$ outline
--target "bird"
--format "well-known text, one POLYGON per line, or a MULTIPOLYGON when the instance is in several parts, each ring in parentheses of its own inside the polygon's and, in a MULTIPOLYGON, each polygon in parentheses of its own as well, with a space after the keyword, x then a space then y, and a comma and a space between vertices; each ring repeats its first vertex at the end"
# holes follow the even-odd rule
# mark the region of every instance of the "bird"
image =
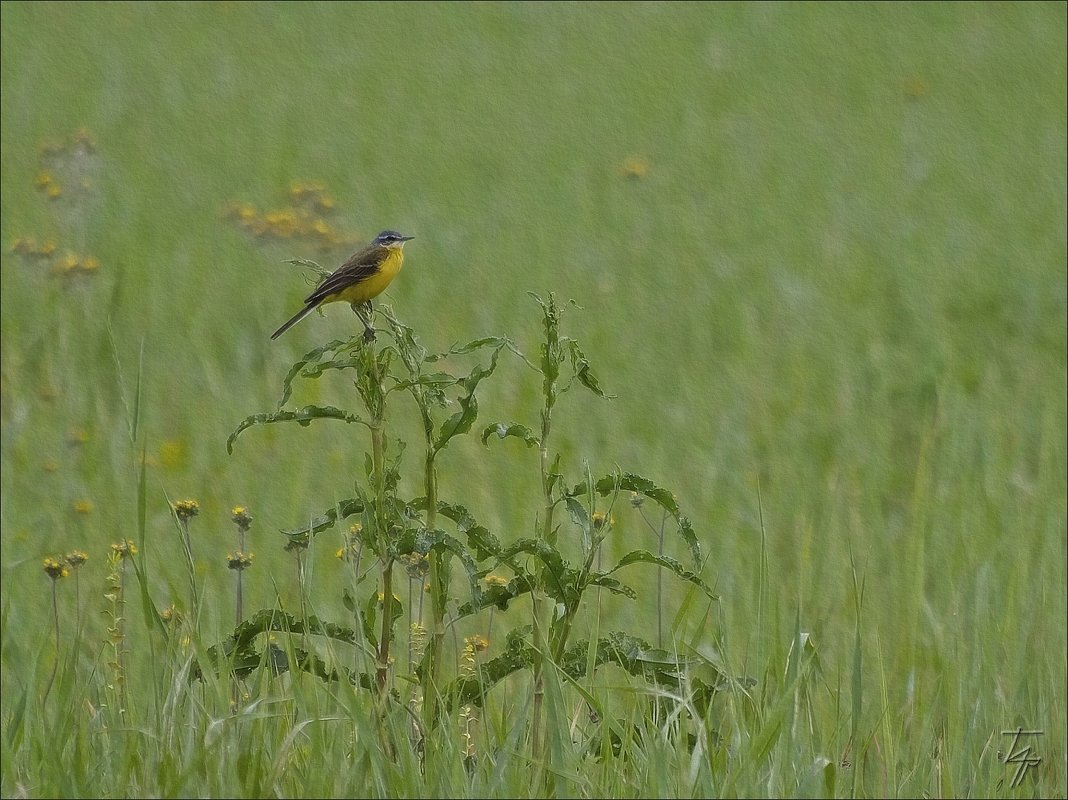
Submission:
POLYGON ((365 327, 364 338, 369 342, 376 336, 369 320, 372 312, 371 300, 385 290, 401 269, 404 259, 403 246, 414 237, 404 235, 394 230, 384 230, 366 246, 356 252, 318 285, 314 292, 307 297, 303 308, 274 332, 270 339, 275 340, 316 308, 326 303, 341 301, 348 302, 365 327))

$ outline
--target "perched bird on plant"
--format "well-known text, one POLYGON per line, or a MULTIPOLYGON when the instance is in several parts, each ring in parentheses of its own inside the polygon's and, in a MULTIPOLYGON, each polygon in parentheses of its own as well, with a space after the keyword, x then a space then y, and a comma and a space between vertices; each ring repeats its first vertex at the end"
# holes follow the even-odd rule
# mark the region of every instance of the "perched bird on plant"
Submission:
POLYGON ((355 253, 335 271, 325 278, 306 300, 304 308, 281 326, 272 334, 271 339, 276 339, 316 308, 326 303, 341 301, 348 302, 365 327, 364 338, 369 341, 374 338, 374 330, 370 323, 372 311, 371 300, 385 290, 400 270, 404 260, 403 245, 414 237, 404 235, 392 230, 385 230, 373 239, 370 244, 355 253))

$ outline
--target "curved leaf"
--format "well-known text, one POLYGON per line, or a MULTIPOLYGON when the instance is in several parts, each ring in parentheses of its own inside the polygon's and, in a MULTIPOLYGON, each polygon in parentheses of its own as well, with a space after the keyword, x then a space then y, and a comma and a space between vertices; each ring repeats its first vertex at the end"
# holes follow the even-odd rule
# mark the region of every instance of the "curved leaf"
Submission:
POLYGON ((607 575, 594 573, 588 583, 593 586, 598 586, 614 593, 628 597, 630 599, 637 599, 638 595, 634 589, 607 575))
POLYGON ((492 375, 497 366, 501 346, 498 346, 491 355, 489 365, 484 367, 480 364, 476 364, 465 378, 460 379, 458 383, 466 391, 458 400, 460 411, 453 415, 441 425, 433 445, 434 452, 438 451, 454 436, 469 432, 477 416, 478 408, 475 392, 479 383, 484 379, 492 375))
POLYGON ((305 537, 316 534, 334 525, 339 518, 344 519, 364 511, 365 505, 360 499, 347 499, 338 502, 336 506, 326 510, 323 514, 312 518, 307 525, 301 527, 288 529, 281 529, 280 532, 291 539, 305 537))
POLYGON ((606 395, 600 387, 599 382, 590 370, 588 361, 579 346, 576 340, 568 338, 566 342, 575 379, 592 392, 602 398, 610 400, 610 396, 606 395))
POLYGON ((659 556, 644 550, 636 550, 628 553, 611 569, 603 575, 610 575, 628 565, 641 562, 654 564, 669 570, 679 578, 692 584, 697 587, 712 600, 720 599, 705 582, 696 574, 687 570, 675 559, 665 556, 659 556))
POLYGON ((284 422, 296 422, 302 426, 306 426, 316 419, 335 419, 349 423, 368 424, 362 419, 356 415, 331 406, 320 406, 308 405, 296 411, 284 411, 256 414, 245 418, 228 438, 226 445, 228 454, 232 454, 234 441, 244 430, 255 425, 270 424, 284 422))
POLYGON ((347 343, 340 340, 333 340, 327 344, 311 350, 293 364, 283 380, 283 394, 278 403, 278 409, 282 408, 288 400, 292 392, 292 382, 306 365, 319 360, 324 353, 333 352, 345 346, 347 343))
POLYGON ((540 445, 540 440, 529 427, 518 423, 509 423, 499 422, 484 428, 481 437, 482 444, 486 445, 490 436, 495 434, 498 438, 503 439, 509 437, 514 437, 522 439, 528 446, 535 446, 540 445))
MULTIPOLYGON (((652 499, 669 513, 677 523, 679 535, 683 538, 690 550, 695 565, 701 565, 701 548, 689 519, 681 514, 676 499, 670 491, 658 486, 648 479, 633 473, 621 473, 600 478, 595 485, 596 491, 604 497, 621 490, 631 491, 652 499)), ((585 486, 580 484, 576 491, 585 486)))

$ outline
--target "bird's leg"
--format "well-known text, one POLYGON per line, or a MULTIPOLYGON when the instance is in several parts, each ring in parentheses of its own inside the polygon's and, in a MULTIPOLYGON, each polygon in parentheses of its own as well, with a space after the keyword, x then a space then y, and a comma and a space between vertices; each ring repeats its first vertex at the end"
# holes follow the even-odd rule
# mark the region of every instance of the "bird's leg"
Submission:
POLYGON ((375 332, 370 323, 370 319, 373 312, 373 308, 370 301, 366 301, 362 304, 354 303, 351 304, 351 308, 365 326, 364 339, 367 343, 375 340, 375 332), (367 316, 365 317, 363 311, 364 306, 366 306, 367 316))

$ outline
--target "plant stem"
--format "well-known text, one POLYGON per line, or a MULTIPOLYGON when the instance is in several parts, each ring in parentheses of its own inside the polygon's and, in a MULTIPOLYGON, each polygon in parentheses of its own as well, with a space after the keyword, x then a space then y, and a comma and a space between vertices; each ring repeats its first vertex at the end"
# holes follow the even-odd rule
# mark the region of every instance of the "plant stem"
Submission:
MULTIPOLYGON (((438 700, 437 681, 440 669, 444 638, 445 594, 443 584, 443 567, 440 553, 432 548, 428 554, 428 576, 431 589, 431 624, 430 639, 422 682, 425 726, 428 730, 433 728, 437 721, 440 711, 438 700)), ((425 474, 427 505, 426 528, 431 531, 436 528, 437 494, 436 470, 434 461, 435 455, 431 438, 433 427, 427 427, 427 451, 425 461, 425 474)))
MULTIPOLYGON (((539 786, 541 782, 542 760, 546 748, 542 735, 542 719, 544 711, 544 658, 550 621, 546 609, 551 610, 551 606, 543 597, 543 590, 538 586, 531 594, 534 623, 533 633, 534 647, 533 665, 534 683, 532 718, 532 757, 535 765, 536 775, 534 786, 539 786)), ((547 387, 545 405, 543 409, 540 445, 540 467, 544 502, 542 515, 541 540, 552 543, 554 504, 552 500, 552 480, 550 473, 548 438, 551 430, 551 412, 554 387, 547 387)))
POLYGON ((52 671, 43 698, 42 703, 47 703, 48 698, 55 678, 58 670, 60 641, 60 633, 58 611, 58 602, 56 585, 57 581, 52 578, 52 604, 54 624, 55 642, 55 659, 52 671))

